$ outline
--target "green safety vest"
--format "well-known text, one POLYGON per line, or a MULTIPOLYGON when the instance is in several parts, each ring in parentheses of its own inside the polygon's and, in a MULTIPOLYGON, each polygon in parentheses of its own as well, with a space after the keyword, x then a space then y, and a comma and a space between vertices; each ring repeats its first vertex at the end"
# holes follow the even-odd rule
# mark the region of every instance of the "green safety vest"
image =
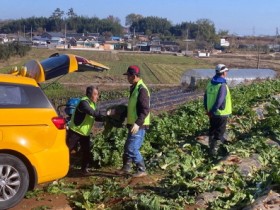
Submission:
MULTIPOLYGON (((137 119, 138 118, 137 113, 136 106, 139 93, 139 92, 141 88, 145 88, 148 92, 148 96, 150 97, 150 93, 147 87, 142 80, 141 78, 137 83, 137 84, 130 96, 128 103, 127 121, 127 124, 129 124, 133 125, 137 119)), ((143 125, 149 125, 150 123, 150 112, 146 117, 143 125)))
MULTIPOLYGON (((77 108, 76 108, 71 118, 70 124, 69 127, 72 130, 82 135, 83 136, 89 136, 95 120, 93 116, 86 114, 85 118, 81 124, 79 125, 75 125, 74 120, 74 118, 77 108)), ((95 103, 91 101, 88 97, 84 97, 80 99, 83 100, 87 101, 92 109, 95 110, 96 108, 95 103)))
MULTIPOLYGON (((210 81, 207 86, 206 92, 207 96, 207 110, 210 111, 215 103, 218 95, 219 90, 221 86, 221 84, 213 85, 210 81)), ((226 84, 227 92, 225 100, 225 107, 223 110, 219 109, 214 113, 215 115, 222 116, 229 115, 232 113, 232 109, 231 96, 228 86, 226 84)))

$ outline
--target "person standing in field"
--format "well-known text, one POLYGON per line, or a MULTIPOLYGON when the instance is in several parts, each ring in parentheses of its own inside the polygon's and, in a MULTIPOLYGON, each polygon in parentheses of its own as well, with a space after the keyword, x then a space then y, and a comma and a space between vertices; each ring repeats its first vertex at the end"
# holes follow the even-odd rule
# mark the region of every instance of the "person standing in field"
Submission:
POLYGON ((216 73, 215 75, 208 84, 204 96, 204 105, 206 112, 209 117, 210 124, 209 133, 209 144, 210 154, 216 155, 218 149, 217 146, 217 142, 220 141, 223 143, 226 141, 224 134, 226 130, 227 120, 229 116, 232 112, 232 104, 230 91, 227 84, 226 77, 229 70, 224 64, 218 64, 215 69, 216 73))
POLYGON ((147 87, 144 83, 140 76, 140 69, 137 65, 133 65, 128 67, 127 72, 123 74, 126 75, 128 81, 131 85, 130 89, 130 93, 127 110, 127 121, 128 135, 124 146, 123 161, 123 165, 121 169, 115 172, 119 175, 127 174, 130 172, 132 163, 136 165, 137 172, 131 176, 136 177, 143 177, 147 175, 144 160, 140 152, 140 149, 144 141, 145 133, 148 128, 150 124, 150 93, 147 87))
POLYGON ((82 175, 89 175, 91 174, 88 168, 88 166, 92 158, 90 148, 90 136, 92 128, 94 124, 95 120, 100 121, 104 121, 104 115, 100 114, 102 113, 96 109, 96 104, 99 97, 99 93, 98 88, 93 86, 86 87, 86 96, 83 97, 75 109, 70 121, 69 125, 69 129, 67 133, 67 137, 66 141, 70 152, 76 147, 78 143, 80 144, 82 157, 81 170, 82 175))

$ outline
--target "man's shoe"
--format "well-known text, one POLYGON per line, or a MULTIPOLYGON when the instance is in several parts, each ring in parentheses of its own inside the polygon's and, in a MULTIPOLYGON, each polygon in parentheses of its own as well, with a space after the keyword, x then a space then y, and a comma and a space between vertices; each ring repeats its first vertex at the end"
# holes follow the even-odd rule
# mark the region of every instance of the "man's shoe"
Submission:
POLYGON ((218 149, 216 146, 215 148, 211 148, 209 151, 209 154, 212 156, 216 156, 218 153, 218 149))
POLYGON ((138 172, 132 175, 132 177, 137 178, 144 177, 148 175, 145 171, 138 171, 138 172))
POLYGON ((88 169, 81 169, 81 174, 84 176, 91 176, 95 173, 92 172, 88 169))
POLYGON ((130 173, 130 171, 128 170, 126 170, 122 168, 122 169, 119 170, 115 172, 115 174, 120 175, 126 175, 130 173))

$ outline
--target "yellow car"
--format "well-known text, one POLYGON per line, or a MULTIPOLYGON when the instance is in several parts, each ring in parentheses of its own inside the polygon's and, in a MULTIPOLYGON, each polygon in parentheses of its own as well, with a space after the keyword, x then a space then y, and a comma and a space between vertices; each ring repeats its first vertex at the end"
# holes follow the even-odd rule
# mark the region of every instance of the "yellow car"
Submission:
POLYGON ((38 84, 34 79, 16 75, 0 74, 0 209, 7 209, 16 205, 24 196, 28 189, 33 189, 38 184, 64 177, 67 173, 69 168, 69 152, 66 143, 66 135, 65 122, 64 118, 59 117, 55 109, 38 84))
POLYGON ((55 109, 39 86, 38 83, 70 73, 78 71, 100 71, 109 70, 110 68, 93 60, 89 60, 83 57, 71 54, 62 54, 56 53, 41 61, 33 60, 28 62, 18 70, 16 66, 11 70, 10 74, 0 74, 0 210, 10 208, 16 205, 24 196, 28 189, 33 189, 38 184, 64 177, 67 173, 69 168, 69 152, 66 143, 66 124, 64 118, 59 117, 55 109))

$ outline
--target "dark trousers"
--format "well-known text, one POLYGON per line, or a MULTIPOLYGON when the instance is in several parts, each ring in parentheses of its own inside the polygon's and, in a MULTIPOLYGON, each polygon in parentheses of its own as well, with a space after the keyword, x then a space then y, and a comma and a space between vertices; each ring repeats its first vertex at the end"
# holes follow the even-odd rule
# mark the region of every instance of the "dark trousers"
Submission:
POLYGON ((224 134, 226 130, 227 118, 229 117, 221 116, 212 116, 211 118, 210 116, 210 121, 209 136, 215 140, 219 140, 224 141, 224 134))
POLYGON ((90 136, 83 136, 69 129, 67 132, 67 137, 66 142, 69 149, 70 154, 72 150, 76 147, 78 143, 80 144, 82 157, 81 169, 83 170, 87 168, 90 162, 91 157, 90 140, 90 136))

